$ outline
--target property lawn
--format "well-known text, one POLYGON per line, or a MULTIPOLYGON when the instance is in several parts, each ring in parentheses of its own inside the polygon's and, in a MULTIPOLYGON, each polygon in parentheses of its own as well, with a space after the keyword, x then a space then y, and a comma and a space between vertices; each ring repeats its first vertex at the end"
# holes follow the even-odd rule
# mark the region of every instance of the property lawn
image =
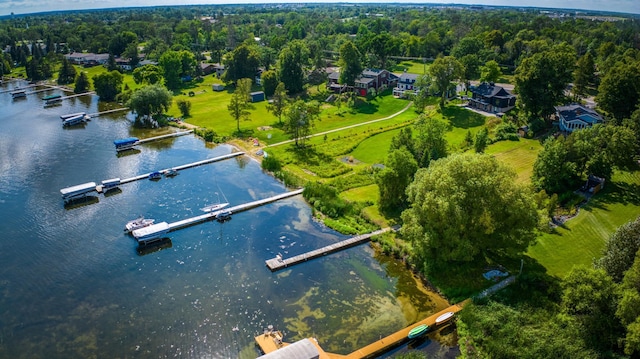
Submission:
MULTIPOLYGON (((81 66, 75 65, 74 66, 78 75, 81 72, 86 72, 90 83, 90 87, 93 91, 93 81, 92 79, 95 75, 107 72, 107 69, 103 66, 95 66, 87 68, 81 66)), ((122 73, 123 77, 123 86, 127 86, 133 90, 142 86, 135 83, 133 77, 131 73, 122 73)), ((52 79, 57 79, 57 75, 52 79)), ((74 86, 72 83, 68 86, 74 86)))
POLYGON ((453 149, 457 149, 463 142, 469 130, 474 138, 477 131, 481 129, 485 125, 487 117, 459 106, 453 105, 448 105, 440 115, 451 124, 451 131, 448 132, 445 137, 448 142, 453 149))
POLYGON ((503 141, 497 142, 488 146, 485 153, 493 155, 500 161, 511 167, 517 173, 517 183, 530 183, 534 163, 538 154, 541 150, 542 146, 538 140, 521 138, 519 141, 503 141))
POLYGON ((618 227, 627 222, 636 218, 640 215, 640 169, 632 172, 620 172, 615 174, 613 180, 605 185, 605 189, 593 197, 580 211, 576 217, 566 222, 564 226, 555 228, 554 233, 539 236, 537 243, 529 248, 528 254, 535 259, 546 268, 549 274, 560 277, 565 277, 574 266, 581 265, 590 266, 594 260, 600 257, 606 240, 618 227))
POLYGON ((418 74, 424 74, 429 68, 431 62, 424 63, 424 62, 417 60, 405 60, 407 61, 402 61, 397 64, 390 69, 391 72, 397 73, 401 73, 405 71, 409 73, 418 74))
POLYGON ((391 144, 392 138, 399 133, 400 129, 395 129, 393 130, 384 132, 368 138, 361 142, 355 150, 351 152, 351 156, 360 161, 370 164, 383 163, 387 156, 391 144))

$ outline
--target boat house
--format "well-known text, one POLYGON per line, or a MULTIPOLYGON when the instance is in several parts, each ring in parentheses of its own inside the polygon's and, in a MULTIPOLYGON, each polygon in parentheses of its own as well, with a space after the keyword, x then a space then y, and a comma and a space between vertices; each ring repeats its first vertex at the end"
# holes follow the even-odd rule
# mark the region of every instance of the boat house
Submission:
POLYGON ((131 137, 129 138, 115 140, 114 143, 116 151, 123 151, 131 149, 135 146, 136 146, 139 140, 137 137, 131 137))
POLYGON ((65 203, 67 203, 77 198, 85 197, 87 194, 96 190, 96 182, 89 182, 87 183, 78 185, 61 189, 60 191, 63 199, 65 203))
POLYGON ((14 100, 20 98, 25 98, 26 96, 26 91, 24 90, 19 90, 11 92, 12 99, 14 100))
POLYGON ((486 82, 477 86, 469 88, 473 95, 469 100, 469 107, 477 109, 482 111, 499 114, 500 113, 504 113, 515 107, 516 97, 504 88, 493 83, 486 83, 486 82))
POLYGON ((161 241, 163 236, 169 232, 170 228, 169 224, 166 222, 162 222, 134 230, 132 233, 139 245, 147 245, 156 242, 161 241))

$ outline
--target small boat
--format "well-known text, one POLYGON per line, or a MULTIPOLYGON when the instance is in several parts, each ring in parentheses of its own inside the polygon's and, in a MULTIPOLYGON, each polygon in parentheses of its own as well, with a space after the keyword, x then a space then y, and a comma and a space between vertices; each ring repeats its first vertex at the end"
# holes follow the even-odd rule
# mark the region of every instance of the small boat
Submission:
POLYGON ((221 223, 227 221, 231 219, 232 212, 230 211, 225 211, 216 215, 216 220, 221 223))
POLYGON ((217 211, 229 205, 229 203, 218 203, 212 205, 206 206, 200 209, 201 211, 208 212, 212 212, 217 211))
POLYGON ((148 177, 151 180, 158 180, 162 178, 162 174, 160 172, 156 171, 151 173, 150 173, 148 177))
POLYGON ((454 316, 454 312, 447 312, 437 317, 435 321, 435 324, 438 325, 442 324, 448 321, 454 316))
POLYGON ((408 338, 411 339, 418 337, 424 334, 428 331, 429 327, 428 325, 424 324, 417 326, 410 330, 409 335, 408 333, 408 338))
POLYGON ((132 232, 137 229, 143 228, 149 226, 153 224, 155 220, 153 219, 147 219, 142 216, 138 218, 130 221, 126 223, 125 227, 125 231, 128 232, 132 232))
POLYGON ((173 177, 178 175, 179 174, 178 171, 172 168, 167 170, 164 173, 165 177, 173 177))
POLYGON ((46 101, 50 101, 60 99, 62 98, 62 95, 58 94, 59 95, 51 95, 43 97, 42 100, 46 101))

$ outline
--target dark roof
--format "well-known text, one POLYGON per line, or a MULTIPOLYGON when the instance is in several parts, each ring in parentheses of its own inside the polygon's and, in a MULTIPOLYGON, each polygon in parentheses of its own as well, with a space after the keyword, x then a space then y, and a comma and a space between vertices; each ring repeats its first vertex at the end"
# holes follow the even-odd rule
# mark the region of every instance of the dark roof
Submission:
POLYGON ((494 84, 485 82, 475 87, 470 88, 471 92, 482 96, 492 98, 492 97, 505 98, 509 98, 516 97, 508 91, 502 87, 494 84))
POLYGON ((593 124, 599 122, 603 121, 603 119, 597 112, 593 110, 578 104, 572 104, 564 106, 556 106, 555 108, 558 114, 563 117, 566 121, 570 121, 578 119, 584 122, 593 124))
POLYGON ((366 84, 376 80, 373 78, 365 77, 361 77, 355 80, 357 81, 354 82, 361 83, 368 83, 366 84))
POLYGON ((328 79, 337 80, 339 79, 340 75, 340 73, 338 72, 332 72, 328 75, 328 79))

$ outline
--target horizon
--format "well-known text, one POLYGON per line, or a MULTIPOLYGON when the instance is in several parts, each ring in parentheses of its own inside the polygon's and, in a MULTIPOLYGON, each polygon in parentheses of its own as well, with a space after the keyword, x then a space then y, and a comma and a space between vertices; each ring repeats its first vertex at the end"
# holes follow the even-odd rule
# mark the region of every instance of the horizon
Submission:
POLYGON ((451 1, 427 0, 423 1, 407 0, 395 0, 391 2, 381 2, 357 0, 345 1, 324 0, 304 1, 293 1, 289 0, 269 2, 265 1, 243 0, 228 1, 220 0, 191 0, 187 3, 176 0, 133 0, 126 6, 122 6, 121 2, 113 0, 63 0, 43 3, 32 0, 0 0, 0 17, 15 15, 19 16, 55 12, 103 10, 133 8, 168 6, 237 5, 311 4, 379 4, 383 5, 396 4, 413 5, 480 6, 522 8, 551 9, 574 11, 592 11, 612 13, 623 13, 633 15, 640 15, 640 3, 635 0, 594 0, 590 1, 582 0, 541 0, 537 1, 527 0, 465 0, 451 1))

